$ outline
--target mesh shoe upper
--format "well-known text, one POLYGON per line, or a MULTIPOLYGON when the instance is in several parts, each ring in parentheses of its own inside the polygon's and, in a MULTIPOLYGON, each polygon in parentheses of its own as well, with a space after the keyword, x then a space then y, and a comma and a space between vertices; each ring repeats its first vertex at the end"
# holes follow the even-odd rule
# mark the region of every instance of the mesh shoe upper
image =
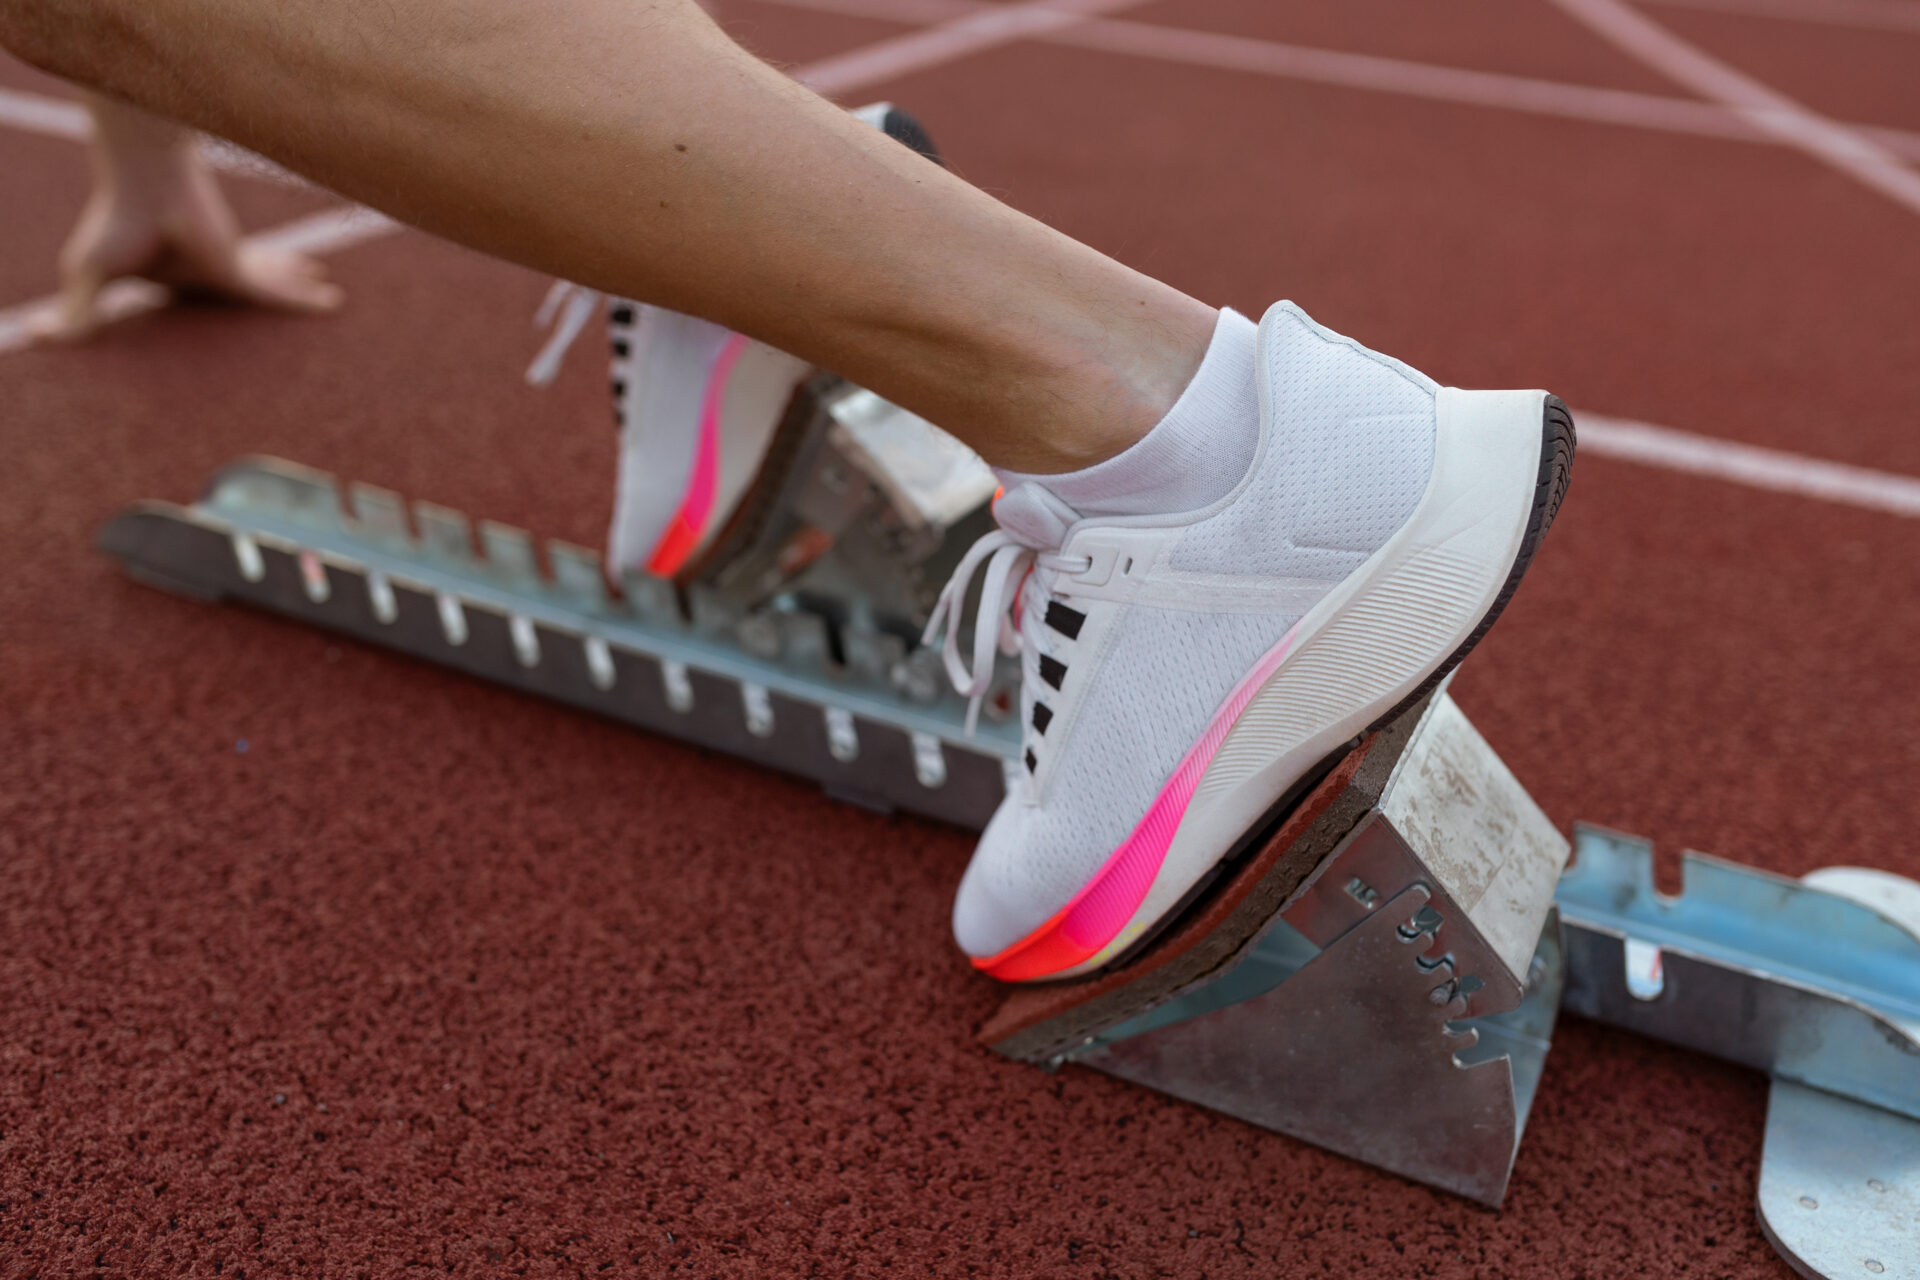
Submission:
POLYGON ((1231 691, 1309 608, 1392 537, 1419 504, 1432 468, 1435 383, 1411 369, 1314 324, 1297 308, 1283 302, 1263 320, 1257 369, 1264 420, 1261 444, 1241 486, 1208 509, 1170 516, 1077 521, 1043 496, 1008 492, 996 513, 1017 539, 1069 559, 1099 556, 1106 541, 1146 561, 1094 588, 1064 570, 1035 567, 1020 592, 1025 780, 1012 790, 984 833, 954 905, 955 938, 971 956, 991 956, 1027 936, 1069 903, 1133 829, 1231 691))

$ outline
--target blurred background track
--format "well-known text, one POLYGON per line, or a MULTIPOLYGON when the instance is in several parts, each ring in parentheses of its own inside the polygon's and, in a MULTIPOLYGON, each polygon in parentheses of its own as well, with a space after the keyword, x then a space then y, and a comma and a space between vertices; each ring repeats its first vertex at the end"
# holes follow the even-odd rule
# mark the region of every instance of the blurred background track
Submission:
MULTIPOLYGON (((6 327, 53 287, 54 256, 88 185, 64 85, 0 60, 0 725, 0 1275, 191 1274, 1042 1275, 1787 1276, 1753 1222, 1764 1079, 1569 1018, 1561 1029, 1501 1214, 1074 1068, 1053 1077, 996 1059, 971 1039, 998 996, 950 947, 945 914, 971 842, 964 833, 841 807, 804 786, 267 617, 176 600, 125 581, 90 541, 114 510, 141 496, 187 500, 230 457, 264 451, 592 546, 607 519, 614 445, 598 356, 576 359, 547 393, 521 385, 544 279, 407 230, 367 236, 332 259, 350 303, 326 321, 199 306, 141 316, 78 348, 22 349, 6 327)), ((1920 518, 1608 456, 1605 419, 1636 420, 1725 442, 1871 470, 1883 494, 1920 494, 1920 209, 1689 89, 1593 28, 1594 1, 1170 0, 992 19, 951 0, 728 0, 722 18, 748 45, 857 103, 885 96, 917 113, 964 177, 1202 298, 1256 315, 1277 297, 1452 384, 1549 386, 1592 420, 1571 497, 1527 586, 1454 685, 1460 703, 1557 822, 1595 821, 1655 838, 1668 872, 1687 845, 1788 874, 1849 862, 1919 875, 1920 518)), ((1630 10, 1720 68, 1772 90, 1920 175, 1920 0, 1686 0, 1630 10)), ((248 226, 268 229, 338 207, 324 193, 238 176, 226 185, 248 226)))

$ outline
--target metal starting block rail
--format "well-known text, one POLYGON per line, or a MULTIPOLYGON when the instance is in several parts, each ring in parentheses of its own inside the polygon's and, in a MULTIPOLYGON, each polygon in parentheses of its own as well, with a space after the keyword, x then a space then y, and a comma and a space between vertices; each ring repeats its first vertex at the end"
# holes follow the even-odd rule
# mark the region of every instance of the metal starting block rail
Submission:
POLYGON ((1576 830, 1576 863, 1558 888, 1569 971, 1564 1007, 1573 1012, 1764 1071, 1773 1077, 1757 1199, 1760 1224, 1775 1248, 1803 1275, 1920 1278, 1920 884, 1890 873, 1856 868, 1824 868, 1798 882, 1693 853, 1684 856, 1684 893, 1668 899, 1654 889, 1650 843, 1593 828, 1576 830))
POLYGON ((189 596, 249 604, 818 782, 831 793, 869 807, 896 808, 974 828, 982 827, 1004 794, 1006 761, 1018 751, 1019 731, 991 702, 972 740, 964 735, 965 706, 946 686, 934 654, 911 650, 903 636, 855 620, 839 625, 801 609, 746 610, 721 593, 635 574, 610 591, 596 552, 548 541, 544 559, 528 533, 359 483, 344 493, 329 474, 276 459, 256 458, 225 467, 194 506, 145 501, 118 515, 103 531, 98 542, 140 581, 189 596))
MULTIPOLYGON (((1757 1200, 1762 1230, 1804 1276, 1920 1279, 1920 884, 1885 873, 1839 867, 1797 882, 1689 853, 1682 896, 1657 894, 1644 841, 1583 827, 1570 847, 1442 690, 1355 748, 1155 942, 1119 968, 1070 983, 1016 989, 980 1035, 999 1052, 1051 1068, 1086 1065, 1494 1206, 1503 1197, 1560 1008, 1766 1071, 1774 1078, 1757 1200)), ((899 623, 854 597, 813 610, 795 593, 757 608, 726 589, 634 577, 609 590, 596 554, 496 525, 360 484, 343 494, 329 475, 266 458, 229 466, 193 507, 143 502, 110 522, 100 542, 137 579, 190 596, 244 602, 813 780, 840 797, 980 828, 1001 799, 1019 744, 1008 670, 973 740, 963 736, 964 708, 899 623)), ((789 487, 821 497, 839 466, 887 472, 864 455, 887 444, 856 416, 826 414, 821 430, 846 429, 789 487)), ((822 562, 815 584, 866 581, 851 554, 822 562)), ((862 555, 895 555, 897 502, 862 555)), ((890 569, 889 598, 918 599, 922 584, 890 569)))

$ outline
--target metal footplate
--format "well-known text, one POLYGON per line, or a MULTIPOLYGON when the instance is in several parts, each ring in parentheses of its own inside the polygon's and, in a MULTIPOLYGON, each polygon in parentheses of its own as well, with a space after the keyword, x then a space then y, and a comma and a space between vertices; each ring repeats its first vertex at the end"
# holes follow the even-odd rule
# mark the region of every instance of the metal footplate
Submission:
POLYGON ((1125 969, 1081 984, 1017 992, 982 1033, 1001 1052, 1050 1066, 1087 1065, 1494 1206, 1502 1200, 1555 1021, 1563 969, 1551 900, 1569 845, 1443 692, 1361 746, 1309 795, 1264 845, 1180 928, 1125 969))
POLYGON ((391 491, 355 484, 344 497, 331 475, 264 457, 223 469, 196 505, 142 502, 114 518, 99 541, 135 578, 189 596, 243 602, 819 782, 833 794, 873 807, 896 808, 975 828, 983 826, 1005 791, 1005 763, 1017 750, 1018 730, 1004 719, 984 718, 972 740, 963 734, 965 707, 940 680, 935 655, 913 651, 897 632, 778 606, 750 612, 720 593, 636 575, 610 592, 595 552, 554 541, 541 552, 527 533, 424 502, 407 503, 391 491))
POLYGON ((1558 891, 1569 959, 1565 1007, 1577 1013, 1765 1071, 1773 1077, 1757 1201, 1761 1227, 1783 1256, 1804 1276, 1920 1278, 1920 884, 1883 872, 1831 867, 1798 882, 1689 852, 1684 859, 1684 893, 1667 899, 1654 889, 1650 844, 1590 827, 1576 832, 1576 862, 1558 891))

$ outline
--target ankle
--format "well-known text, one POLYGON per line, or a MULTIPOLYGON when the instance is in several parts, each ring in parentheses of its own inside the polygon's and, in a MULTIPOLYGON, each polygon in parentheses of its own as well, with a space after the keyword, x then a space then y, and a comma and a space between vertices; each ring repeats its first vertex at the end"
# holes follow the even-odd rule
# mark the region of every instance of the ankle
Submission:
POLYGON ((1183 295, 1173 294, 1177 304, 1152 321, 1096 334, 1088 350, 1054 361, 1055 375, 1043 395, 1057 409, 1046 421, 1046 429, 1020 437, 1007 459, 991 458, 996 464, 1039 475, 1078 471, 1112 459, 1137 444, 1164 419, 1195 376, 1212 342, 1219 312, 1183 295))
MULTIPOLYGON (((1033 482, 1082 515, 1145 515, 1197 510, 1227 495, 1242 479, 1253 458, 1261 426, 1256 376, 1258 329, 1250 319, 1228 310, 1212 315, 1213 327, 1204 353, 1148 429, 1110 455, 1077 467, 1018 471, 995 468, 1007 490, 1033 482)), ((1155 398, 1141 397, 1141 404, 1156 404, 1155 398)))

